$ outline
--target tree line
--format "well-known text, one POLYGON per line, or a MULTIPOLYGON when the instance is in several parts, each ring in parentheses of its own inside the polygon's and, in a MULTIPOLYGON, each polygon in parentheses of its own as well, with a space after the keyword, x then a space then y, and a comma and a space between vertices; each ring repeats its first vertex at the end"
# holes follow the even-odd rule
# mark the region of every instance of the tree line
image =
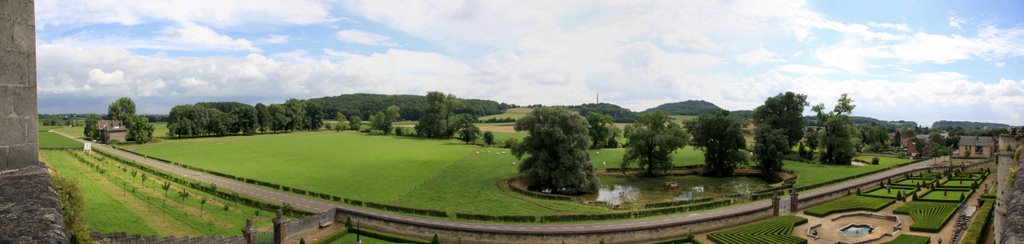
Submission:
POLYGON ((292 98, 281 104, 274 104, 266 105, 259 103, 253 106, 247 104, 231 102, 223 103, 197 103, 193 105, 179 105, 172 108, 168 116, 168 136, 180 138, 206 136, 247 135, 270 132, 288 132, 302 130, 315 131, 322 127, 325 119, 324 109, 318 104, 292 98))

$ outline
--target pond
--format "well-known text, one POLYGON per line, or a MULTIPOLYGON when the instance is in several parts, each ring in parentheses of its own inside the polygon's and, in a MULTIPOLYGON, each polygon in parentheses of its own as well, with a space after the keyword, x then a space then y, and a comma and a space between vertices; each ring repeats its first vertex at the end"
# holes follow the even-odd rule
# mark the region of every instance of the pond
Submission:
POLYGON ((747 177, 726 177, 720 178, 691 175, 686 176, 640 177, 630 177, 598 176, 600 186, 597 193, 584 196, 588 201, 603 202, 613 205, 619 205, 623 203, 640 203, 661 202, 683 200, 706 197, 716 197, 736 193, 747 193, 768 189, 767 183, 760 179, 747 177), (669 186, 665 183, 673 183, 678 185, 669 186))
POLYGON ((845 227, 839 230, 843 236, 852 237, 861 237, 869 234, 875 229, 868 225, 863 225, 856 224, 850 225, 845 227))

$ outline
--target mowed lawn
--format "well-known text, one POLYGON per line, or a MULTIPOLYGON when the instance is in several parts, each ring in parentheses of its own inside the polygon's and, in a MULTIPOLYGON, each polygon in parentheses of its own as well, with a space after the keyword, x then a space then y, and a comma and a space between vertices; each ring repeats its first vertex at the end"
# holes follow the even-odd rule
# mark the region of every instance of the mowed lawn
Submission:
POLYGON ((896 164, 909 162, 909 159, 889 158, 880 157, 880 163, 877 165, 851 166, 832 165, 807 163, 785 160, 783 170, 793 170, 798 176, 797 182, 795 186, 798 187, 810 185, 855 175, 882 169, 896 164))
POLYGON ((83 144, 79 142, 55 133, 49 132, 40 131, 38 134, 38 138, 39 148, 50 149, 83 149, 83 144))
MULTIPOLYGON (((590 150, 590 158, 596 169, 603 169, 612 168, 616 169, 621 167, 621 162, 623 162, 623 156, 625 153, 625 148, 612 148, 608 149, 590 150)), ((673 165, 677 166, 704 165, 704 160, 703 151, 697 149, 691 146, 687 146, 678 150, 673 156, 673 165)), ((635 165, 630 165, 630 168, 635 168, 639 166, 635 165)))
POLYGON ((454 162, 474 151, 475 147, 462 145, 456 141, 420 139, 405 137, 360 135, 352 132, 296 132, 284 134, 167 140, 157 143, 124 146, 140 153, 194 166, 247 178, 252 178, 279 184, 361 200, 385 202, 412 189, 454 162))

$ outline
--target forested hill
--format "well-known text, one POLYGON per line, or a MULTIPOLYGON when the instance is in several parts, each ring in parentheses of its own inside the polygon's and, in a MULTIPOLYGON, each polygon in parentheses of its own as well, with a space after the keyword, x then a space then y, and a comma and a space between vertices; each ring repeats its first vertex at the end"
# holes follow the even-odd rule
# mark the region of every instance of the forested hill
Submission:
POLYGON ((639 117, 637 113, 617 105, 608 103, 589 103, 580 105, 566 106, 568 109, 576 111, 582 116, 586 116, 590 113, 595 112, 612 117, 614 122, 621 123, 630 123, 638 121, 639 117))
POLYGON ((703 100, 689 100, 687 101, 663 104, 653 108, 649 109, 643 112, 661 111, 671 115, 696 115, 721 110, 721 108, 714 104, 703 100))
POLYGON ((931 128, 935 129, 938 128, 954 128, 959 127, 965 129, 984 129, 1003 128, 1007 128, 1011 125, 996 123, 979 122, 963 121, 949 121, 941 120, 933 123, 931 128))
MULTIPOLYGON (((895 121, 885 121, 869 117, 859 116, 850 116, 851 122, 859 125, 863 124, 868 125, 876 125, 885 128, 915 128, 919 125, 916 122, 912 121, 899 120, 895 121)), ((812 126, 817 125, 818 121, 817 117, 813 116, 805 116, 804 119, 805 125, 809 125, 812 126)))
MULTIPOLYGON (((341 112, 346 116, 351 116, 356 115, 366 119, 371 115, 384 111, 391 105, 397 105, 400 109, 400 115, 402 120, 419 120, 427 106, 426 99, 424 95, 399 95, 365 94, 362 93, 358 94, 346 94, 342 95, 309 99, 306 101, 317 103, 321 105, 328 119, 334 119, 337 112, 341 112)), ((477 116, 481 116, 501 113, 514 105, 487 100, 475 99, 461 99, 463 102, 463 107, 455 112, 460 113, 468 113, 477 116)))

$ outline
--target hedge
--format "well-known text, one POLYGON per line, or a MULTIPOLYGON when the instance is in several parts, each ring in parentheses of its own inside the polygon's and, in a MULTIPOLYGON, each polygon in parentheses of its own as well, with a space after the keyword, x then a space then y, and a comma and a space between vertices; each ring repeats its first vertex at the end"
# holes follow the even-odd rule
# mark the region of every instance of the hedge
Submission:
POLYGON ((720 244, 730 244, 734 243, 741 244, 754 244, 765 243, 769 244, 784 243, 805 244, 808 240, 791 235, 795 226, 807 223, 806 219, 800 217, 789 215, 771 218, 770 219, 711 233, 707 235, 708 239, 720 244))
POLYGON ((891 241, 885 244, 930 244, 930 237, 911 235, 906 234, 902 234, 891 241))
POLYGON ((804 213, 811 216, 822 217, 835 213, 864 210, 865 211, 878 211, 894 203, 896 201, 892 199, 854 195, 845 197, 822 204, 805 210, 804 213))
POLYGON ((418 243, 427 244, 431 242, 429 241, 421 240, 413 238, 398 236, 380 232, 360 228, 358 229, 348 229, 348 234, 358 234, 372 238, 378 239, 390 242, 399 243, 418 243))
POLYGON ((920 201, 921 200, 908 203, 892 211, 896 214, 910 215, 915 223, 909 227, 913 231, 917 231, 935 233, 939 232, 954 215, 960 203, 948 202, 942 202, 920 201))
POLYGON ((512 215, 506 216, 495 216, 489 215, 471 214, 455 213, 456 219, 473 220, 481 221, 502 222, 520 222, 527 223, 536 222, 538 218, 535 216, 516 216, 512 215))
POLYGON ((929 159, 919 159, 916 160, 900 164, 893 165, 888 167, 875 170, 851 176, 836 179, 824 182, 814 184, 805 186, 793 188, 798 192, 819 187, 849 180, 885 171, 892 169, 919 162, 924 161, 929 159))
POLYGON ((443 211, 423 209, 420 209, 405 207, 377 203, 367 202, 363 202, 363 206, 378 209, 395 212, 428 216, 446 218, 448 217, 448 213, 443 211))
POLYGON ((968 228, 961 244, 970 244, 983 243, 985 237, 984 232, 991 227, 993 220, 992 212, 994 208, 994 201, 983 201, 983 202, 973 221, 968 228))
POLYGON ((531 197, 549 200, 556 200, 571 201, 572 199, 571 197, 567 196, 551 194, 540 193, 532 191, 520 189, 512 185, 511 180, 513 179, 509 179, 506 183, 510 189, 514 192, 522 194, 531 197))
POLYGON ((686 200, 673 201, 665 202, 661 202, 645 204, 643 208, 659 208, 676 206, 683 205, 698 203, 708 202, 714 199, 710 197, 701 197, 703 198, 698 198, 686 200))

